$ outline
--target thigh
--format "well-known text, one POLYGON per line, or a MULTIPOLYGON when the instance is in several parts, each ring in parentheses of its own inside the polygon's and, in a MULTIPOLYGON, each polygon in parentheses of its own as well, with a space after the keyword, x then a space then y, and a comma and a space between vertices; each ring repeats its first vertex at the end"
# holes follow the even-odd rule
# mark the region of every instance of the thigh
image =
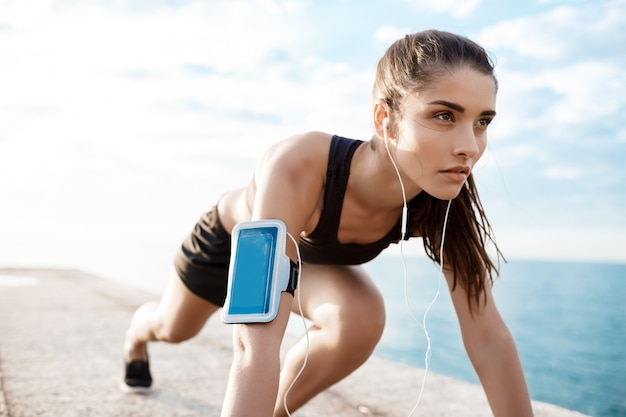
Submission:
POLYGON ((194 336, 200 331, 210 316, 220 308, 218 306, 196 295, 189 290, 172 267, 168 284, 160 302, 155 312, 155 318, 158 320, 161 330, 167 334, 167 339, 174 341, 182 341, 194 336))
POLYGON ((299 313, 298 300, 298 294, 301 300, 304 316, 319 327, 341 325, 343 320, 347 320, 348 324, 357 325, 362 324, 383 327, 385 319, 385 310, 382 295, 362 266, 347 266, 303 264, 301 278, 292 307, 293 312, 299 313))

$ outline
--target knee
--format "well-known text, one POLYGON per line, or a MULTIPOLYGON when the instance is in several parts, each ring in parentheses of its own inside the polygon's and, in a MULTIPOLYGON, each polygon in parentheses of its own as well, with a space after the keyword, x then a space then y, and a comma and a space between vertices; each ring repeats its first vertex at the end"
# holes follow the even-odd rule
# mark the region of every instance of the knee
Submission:
POLYGON ((385 312, 383 304, 381 300, 380 303, 371 302, 366 304, 362 304, 357 307, 352 309, 345 313, 346 316, 344 320, 345 332, 347 338, 353 339, 365 348, 373 350, 382 336, 385 324, 385 312))
POLYGON ((337 309, 335 318, 332 320, 336 325, 335 329, 338 343, 348 347, 347 351, 357 360, 363 360, 370 356, 382 336, 385 324, 385 310, 383 301, 381 295, 377 293, 361 299, 355 303, 337 309))
POLYGON ((135 329, 134 333, 139 332, 147 336, 147 341, 162 341, 174 343, 178 343, 188 339, 190 337, 184 334, 171 323, 171 321, 158 312, 159 302, 153 301, 144 304, 136 311, 131 322, 131 331, 135 329))
POLYGON ((169 343, 180 343, 190 339, 196 334, 195 332, 192 334, 184 329, 178 328, 167 322, 159 318, 153 318, 153 330, 154 336, 156 341, 161 341, 169 343))

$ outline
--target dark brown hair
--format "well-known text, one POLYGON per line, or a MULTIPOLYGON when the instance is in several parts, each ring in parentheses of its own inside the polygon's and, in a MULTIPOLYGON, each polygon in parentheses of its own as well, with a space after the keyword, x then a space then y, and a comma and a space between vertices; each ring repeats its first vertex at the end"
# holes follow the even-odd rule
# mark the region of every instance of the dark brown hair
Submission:
MULTIPOLYGON (((412 93, 426 89, 434 82, 460 68, 471 68, 483 74, 492 76, 497 86, 493 62, 483 48, 467 38, 443 31, 430 30, 408 35, 392 44, 378 63, 373 92, 375 100, 383 100, 386 104, 390 121, 389 129, 394 135, 398 121, 402 116, 401 110, 404 99, 412 93)), ((466 292, 470 306, 480 307, 481 297, 486 292, 486 280, 491 285, 499 270, 487 253, 486 246, 491 242, 499 259, 503 258, 497 245, 477 192, 473 177, 470 173, 466 184, 451 204, 444 244, 444 267, 454 274, 453 290, 459 283, 466 292)), ((422 237, 426 254, 434 261, 441 264, 440 247, 447 201, 440 200, 422 191, 415 199, 409 214, 409 231, 422 237)))

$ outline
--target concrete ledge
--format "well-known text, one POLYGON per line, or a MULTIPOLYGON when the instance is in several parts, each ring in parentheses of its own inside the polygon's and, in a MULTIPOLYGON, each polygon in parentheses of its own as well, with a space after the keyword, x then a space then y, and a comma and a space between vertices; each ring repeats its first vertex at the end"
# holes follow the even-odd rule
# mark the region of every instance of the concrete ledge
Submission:
MULTIPOLYGON (((230 327, 221 323, 218 317, 212 318, 198 337, 178 345, 159 343, 150 346, 152 372, 155 379, 154 392, 144 396, 123 394, 118 388, 122 375, 122 343, 127 324, 136 308, 154 297, 149 293, 73 270, 13 269, 0 269, 0 417, 24 417, 95 416, 172 417, 219 416, 231 359, 230 327)), ((366 364, 349 377, 320 395, 295 414, 301 417, 326 416, 407 416, 413 407, 423 375, 422 370, 378 358, 371 358, 366 364)), ((415 416, 452 416, 479 417, 491 415, 481 387, 430 373, 424 398, 415 416)), ((535 415, 539 417, 571 417, 584 415, 548 404, 534 402, 535 415)), ((286 350, 297 335, 289 334, 284 344, 286 350)))

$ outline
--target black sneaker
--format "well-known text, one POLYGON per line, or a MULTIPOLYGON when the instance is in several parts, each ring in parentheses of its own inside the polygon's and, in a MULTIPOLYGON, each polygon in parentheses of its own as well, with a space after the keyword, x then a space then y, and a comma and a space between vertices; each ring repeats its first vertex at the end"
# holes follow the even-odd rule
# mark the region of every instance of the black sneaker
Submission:
POLYGON ((126 365, 124 382, 122 383, 120 387, 124 392, 135 393, 145 393, 149 392, 152 383, 152 379, 149 367, 149 362, 145 360, 133 360, 126 365))

